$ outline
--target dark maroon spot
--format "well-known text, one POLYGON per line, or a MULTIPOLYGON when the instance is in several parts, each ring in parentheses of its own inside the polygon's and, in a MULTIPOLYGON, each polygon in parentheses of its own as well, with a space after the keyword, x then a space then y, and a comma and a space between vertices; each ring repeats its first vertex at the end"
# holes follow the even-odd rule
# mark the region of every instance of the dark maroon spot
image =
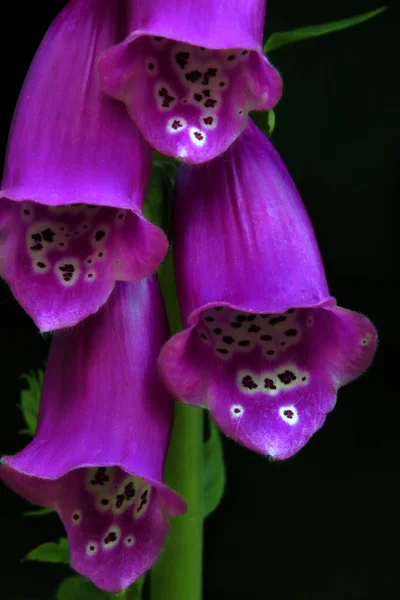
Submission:
POLYGON ((281 382, 285 385, 289 385, 291 382, 296 380, 296 377, 294 373, 288 370, 286 370, 286 371, 282 373, 278 373, 278 377, 281 382))
POLYGON ((197 102, 202 102, 200 101, 204 98, 203 97, 201 94, 197 93, 195 93, 193 97, 197 102))
POLYGON ((271 350, 268 350, 267 353, 267 355, 271 356, 275 354, 275 351, 271 350))
POLYGON ((256 333, 260 331, 261 329, 262 328, 254 324, 249 328, 248 327, 248 332, 252 333, 256 333))
POLYGON ((31 237, 35 242, 41 242, 42 240, 42 238, 40 234, 38 233, 34 234, 32 234, 31 237))
POLYGON ((238 113, 240 116, 243 112, 243 110, 239 110, 238 113))
POLYGON ((42 262, 38 262, 37 265, 38 267, 42 269, 46 267, 46 264, 42 262))
POLYGON ((170 104, 175 100, 175 98, 169 95, 166 88, 164 87, 162 87, 159 91, 159 96, 162 97, 163 97, 163 101, 162 106, 163 107, 169 108, 170 104))
POLYGON ((232 336, 224 336, 222 339, 224 343, 229 345, 235 342, 234 338, 232 336))
POLYGON ((285 340, 284 342, 283 340, 280 344, 281 346, 285 346, 286 344, 285 340))
POLYGON ((148 65, 148 69, 151 71, 154 70, 154 63, 149 63, 148 65))
POLYGON ((211 77, 215 77, 217 73, 217 69, 215 68, 208 68, 206 72, 204 72, 203 78, 202 85, 208 85, 211 77))
POLYGON ((221 354, 227 354, 228 352, 229 351, 225 349, 217 348, 217 352, 219 352, 221 354))
POLYGON ((271 318, 269 321, 270 326, 271 325, 275 325, 279 323, 284 322, 286 319, 287 318, 282 315, 279 315, 281 316, 271 318))
POLYGON ((77 521, 78 519, 79 521, 79 514, 75 513, 73 516, 73 520, 77 521))
POLYGON ((204 139, 203 133, 202 135, 200 132, 194 132, 194 137, 200 141, 204 139))
POLYGON ((208 108, 213 108, 217 104, 217 100, 216 100, 209 98, 204 104, 205 107, 208 108))
POLYGON ((162 41, 164 38, 159 36, 155 36, 157 37, 154 37, 154 40, 158 41, 162 41))
POLYGON ((182 122, 179 120, 174 120, 171 126, 172 129, 177 130, 183 127, 182 122))
POLYGON ((209 116, 204 118, 203 117, 203 122, 207 125, 212 125, 214 119, 212 118, 214 117, 209 116))
POLYGON ((243 376, 242 383, 243 387, 244 387, 251 390, 253 389, 257 389, 258 387, 258 385, 254 382, 253 378, 249 375, 248 375, 244 377, 243 376))
POLYGON ((75 270, 74 266, 71 264, 64 264, 64 265, 59 267, 59 270, 62 272, 69 273, 73 273, 75 270))
POLYGON ((104 506, 108 506, 109 504, 109 500, 107 498, 103 498, 102 500, 101 498, 101 504, 104 506))
POLYGON ((260 317, 264 319, 269 317, 271 315, 269 314, 259 314, 260 317))
POLYGON ((98 257, 101 258, 103 257, 103 252, 99 252, 101 253, 98 253, 98 257))
POLYGON ((195 70, 185 74, 185 76, 186 80, 191 82, 194 83, 201 79, 202 75, 198 70, 195 70))
POLYGON ((235 55, 229 55, 228 58, 229 61, 233 61, 236 57, 235 55))
POLYGON ((238 345, 242 347, 246 347, 250 345, 250 341, 246 340, 243 340, 239 342, 238 345))
POLYGON ((252 314, 247 316, 247 321, 249 321, 250 322, 255 320, 256 319, 256 315, 252 314))
POLYGON ((70 237, 70 234, 67 233, 66 235, 65 233, 65 237, 68 238, 70 237))
POLYGON ((96 207, 98 206, 94 205, 87 204, 86 207, 90 209, 93 209, 98 208, 96 207))
POLYGON ((59 227, 60 232, 61 231, 64 231, 65 229, 65 227, 59 227))
POLYGON ((107 543, 113 542, 117 540, 117 534, 114 532, 109 532, 107 536, 104 539, 104 544, 109 544, 107 543))
POLYGON ((55 235, 55 231, 54 233, 50 228, 45 229, 47 230, 42 231, 42 235, 43 239, 47 242, 52 243, 55 235))
POLYGON ((211 316, 206 316, 205 319, 205 321, 209 322, 213 322, 214 320, 215 319, 211 316))
POLYGON ((203 333, 201 333, 200 336, 202 339, 207 340, 207 336, 203 333))
POLYGON ((180 69, 184 69, 186 66, 190 56, 189 52, 179 52, 175 55, 176 63, 182 68, 180 69))
POLYGON ((306 381, 307 379, 304 375, 302 378, 302 381, 306 381))
POLYGON ((265 378, 264 381, 264 388, 267 389, 275 390, 277 389, 275 385, 273 380, 269 378, 265 378))
POLYGON ((109 481, 109 476, 108 476, 106 467, 99 467, 96 472, 94 478, 89 482, 93 485, 99 485, 103 486, 105 483, 109 481))
POLYGON ((237 322, 233 322, 232 321, 231 326, 236 329, 241 328, 242 324, 241 326, 241 323, 237 322))
POLYGON ((92 262, 92 259, 88 259, 87 262, 89 264, 93 263, 92 262))
POLYGON ((93 274, 89 273, 88 276, 88 278, 93 278, 93 274))
POLYGON ((124 214, 122 213, 118 215, 118 219, 121 220, 124 218, 124 214))
POLYGON ((235 408, 233 412, 236 414, 240 414, 242 412, 241 409, 237 408, 235 408))
POLYGON ((125 499, 125 495, 123 494, 117 494, 116 497, 116 502, 115 504, 116 508, 121 508, 123 504, 125 499))
POLYGON ((92 545, 89 547, 90 551, 94 552, 95 548, 96 547, 92 545))
POLYGON ((95 235, 95 239, 96 241, 100 241, 105 236, 105 232, 100 230, 98 231, 97 231, 95 235))
POLYGON ((214 307, 214 310, 219 311, 223 310, 225 308, 223 307, 214 307))
POLYGON ((148 492, 146 489, 142 494, 140 504, 138 508, 138 512, 140 512, 144 506, 148 503, 148 492))
POLYGON ((84 230, 88 229, 88 225, 86 223, 83 227, 83 229, 86 229, 84 230))
POLYGON ((30 248, 31 250, 35 251, 39 251, 43 249, 43 245, 39 243, 35 245, 30 248))
POLYGON ((134 487, 133 482, 129 482, 124 488, 124 491, 126 499, 129 500, 135 497, 136 492, 135 491, 134 487))
POLYGON ((294 329, 285 330, 285 336, 290 337, 294 337, 296 336, 298 332, 297 329, 292 328, 294 329))
POLYGON ((225 82, 220 82, 219 85, 220 87, 224 87, 225 86, 225 82))
POLYGON ((79 235, 79 231, 75 231, 74 234, 75 235, 79 235))
POLYGON ((270 341, 272 340, 272 336, 270 335, 265 334, 265 335, 260 336, 260 340, 265 341, 270 341))
POLYGON ((247 50, 243 50, 241 54, 243 55, 247 55, 248 51, 247 50))
POLYGON ((65 244, 62 242, 60 242, 59 245, 60 247, 64 247, 65 244))
POLYGON ((222 333, 222 329, 220 328, 215 328, 214 331, 214 333, 218 335, 222 333))
POLYGON ((246 316, 244 315, 238 315, 236 318, 236 319, 238 322, 242 322, 246 320, 246 316))
POLYGON ((289 309, 285 312, 291 314, 295 312, 295 309, 293 308, 289 309))
POLYGON ((285 410, 283 414, 289 419, 292 419, 294 416, 294 414, 292 410, 288 409, 286 410, 285 410))
POLYGON ((203 90, 203 95, 208 98, 209 96, 210 98, 211 90, 209 89, 205 89, 207 90, 203 90))
POLYGON ((25 208, 24 213, 25 215, 29 216, 31 214, 30 210, 26 209, 25 208))

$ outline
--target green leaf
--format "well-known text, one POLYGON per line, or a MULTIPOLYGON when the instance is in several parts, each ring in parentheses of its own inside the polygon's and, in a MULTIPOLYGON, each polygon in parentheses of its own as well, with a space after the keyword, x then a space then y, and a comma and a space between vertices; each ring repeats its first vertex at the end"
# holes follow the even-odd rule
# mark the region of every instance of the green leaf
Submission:
POLYGON ((221 434, 209 415, 210 437, 204 444, 204 519, 217 508, 221 501, 224 492, 226 481, 226 476, 224 463, 221 434))
POLYGON ((28 428, 20 432, 33 436, 36 430, 39 410, 41 391, 43 383, 44 374, 42 370, 35 371, 37 372, 31 371, 21 376, 21 380, 25 381, 27 385, 27 388, 21 390, 20 399, 20 407, 27 427, 28 428))
POLYGON ((38 517, 43 516, 54 513, 53 509, 47 508, 40 508, 42 509, 38 509, 30 511, 25 512, 23 516, 28 517, 38 517))
POLYGON ((267 137, 271 137, 275 127, 275 114, 272 109, 267 111, 255 111, 251 113, 251 117, 256 124, 263 132, 267 137))
POLYGON ((114 594, 101 591, 89 580, 81 576, 71 576, 62 581, 57 591, 56 600, 109 600, 114 599, 137 600, 141 600, 146 574, 136 581, 131 587, 120 594, 114 594))
POLYGON ((69 564, 70 562, 70 551, 68 541, 66 538, 60 538, 59 542, 51 542, 42 544, 27 554, 25 558, 32 561, 69 564))
POLYGON ((282 46, 309 39, 321 36, 348 28, 364 22, 384 12, 389 7, 385 6, 375 10, 352 17, 336 21, 318 25, 302 27, 289 31, 281 32, 277 32, 271 35, 264 46, 264 51, 268 53, 282 46))

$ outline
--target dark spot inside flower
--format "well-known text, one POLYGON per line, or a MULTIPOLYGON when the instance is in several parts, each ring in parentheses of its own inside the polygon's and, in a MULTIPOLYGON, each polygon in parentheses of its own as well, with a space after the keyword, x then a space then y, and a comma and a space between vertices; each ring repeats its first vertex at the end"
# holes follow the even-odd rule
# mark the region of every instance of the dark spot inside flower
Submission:
POLYGON ((95 546, 92 545, 89 547, 90 551, 94 552, 95 550, 95 546))
POLYGON ((164 87, 162 87, 159 91, 159 96, 162 97, 163 97, 163 101, 162 106, 163 107, 169 108, 170 104, 175 100, 175 98, 169 95, 166 88, 164 87))
POLYGON ((285 312, 291 314, 295 312, 295 309, 293 308, 289 309, 285 312))
POLYGON ((177 130, 183 127, 182 122, 179 120, 174 120, 171 126, 172 129, 177 130))
POLYGON ((213 108, 217 104, 217 100, 216 100, 209 98, 204 104, 205 107, 208 108, 213 108))
POLYGON ((176 63, 183 69, 186 67, 190 55, 189 52, 178 52, 175 56, 176 63))
POLYGON ((231 61, 232 61, 237 57, 234 55, 230 55, 229 57, 228 55, 228 60, 231 61))
POLYGON ((92 262, 92 259, 88 259, 87 262, 89 264, 93 263, 92 262))
POLYGON ((241 54, 243 55, 247 55, 248 51, 247 50, 243 50, 241 54))
POLYGON ((235 342, 234 338, 232 336, 224 336, 222 339, 224 343, 229 345, 235 342))
POLYGON ((203 78, 202 85, 208 85, 211 77, 215 77, 217 73, 217 69, 215 68, 208 68, 206 72, 204 72, 203 78))
POLYGON ((202 133, 197 131, 198 132, 194 132, 194 137, 200 141, 204 139, 204 137, 202 133))
POLYGON ((60 232, 61 231, 64 231, 65 229, 65 227, 61 226, 63 227, 59 227, 60 232))
POLYGON ((62 272, 69 273, 73 273, 75 269, 73 265, 71 264, 64 264, 64 265, 59 267, 59 270, 62 272))
POLYGON ((211 316, 206 316, 205 319, 205 321, 209 322, 213 322, 214 320, 215 319, 211 316))
POLYGON ((116 508, 121 508, 124 502, 125 498, 124 494, 117 494, 116 497, 116 502, 115 504, 116 508))
POLYGON ((42 238, 40 234, 38 233, 34 234, 32 234, 31 237, 35 242, 41 242, 42 240, 42 238))
POLYGON ((293 329, 286 330, 285 332, 285 336, 290 337, 294 337, 296 336, 298 332, 297 329, 291 328, 293 329))
POLYGON ((76 231, 75 230, 74 235, 78 236, 76 235, 79 235, 79 231, 76 231))
POLYGON ((117 540, 117 534, 114 532, 109 532, 105 538, 104 539, 104 544, 106 544, 106 545, 117 540))
POLYGON ((239 110, 238 113, 239 115, 243 114, 243 110, 239 110))
POLYGON ((107 468, 105 467, 99 467, 96 472, 93 479, 89 481, 93 486, 96 485, 100 485, 102 486, 109 481, 109 477, 107 473, 107 468))
POLYGON ((253 378, 249 375, 243 377, 242 382, 243 387, 244 387, 251 390, 259 388, 258 387, 258 385, 254 382, 253 378))
POLYGON ((242 347, 246 347, 250 345, 250 341, 246 340, 242 340, 237 344, 242 347))
POLYGON ((207 125, 212 125, 214 119, 212 118, 214 117, 209 116, 204 118, 203 117, 203 122, 207 125))
POLYGON ((134 487, 133 482, 129 482, 124 488, 124 491, 126 499, 129 500, 135 497, 136 492, 135 491, 134 487))
POLYGON ((83 227, 83 229, 87 230, 88 229, 88 225, 86 223, 83 227))
POLYGON ((222 333, 222 329, 220 328, 215 328, 214 331, 214 333, 218 335, 222 333))
POLYGON ((93 278, 93 274, 91 273, 89 273, 88 276, 88 278, 93 278))
POLYGON ((241 409, 237 408, 236 408, 232 411, 236 414, 240 414, 242 412, 241 409))
POLYGON ((238 322, 242 322, 246 320, 246 316, 242 315, 238 315, 236 318, 236 319, 238 322))
POLYGON ((98 206, 94 205, 87 204, 86 207, 90 209, 94 209, 98 206))
POLYGON ((118 215, 118 219, 121 220, 124 218, 124 214, 122 213, 118 215))
POLYGON ((98 257, 101 258, 103 257, 103 252, 99 252, 101 253, 98 253, 98 257))
POLYGON ((96 241, 100 241, 105 236, 105 232, 100 230, 98 231, 97 231, 95 235, 95 239, 96 241))
POLYGON ((141 495, 141 499, 140 504, 138 508, 138 514, 148 502, 148 490, 145 490, 141 495))
POLYGON ((54 233, 50 228, 45 229, 47 230, 42 231, 42 235, 43 239, 47 242, 52 243, 55 235, 55 231, 54 233))
POLYGON ((148 65, 148 69, 151 71, 154 70, 154 63, 149 63, 148 65))
POLYGON ((233 322, 232 321, 231 326, 236 329, 241 328, 242 324, 241 326, 241 323, 237 322, 233 322))
POLYGON ((43 249, 43 245, 39 243, 35 245, 30 248, 31 250, 35 251, 39 251, 43 249))
POLYGON ((271 350, 268 350, 267 353, 267 355, 271 356, 275 354, 275 351, 271 350))
POLYGON ((78 513, 74 513, 73 515, 73 519, 74 521, 78 521, 79 519, 79 515, 78 513))
POLYGON ((38 267, 42 269, 46 267, 46 264, 42 262, 38 262, 37 265, 38 267))
POLYGON ((200 102, 203 98, 203 96, 201 94, 197 93, 195 93, 193 97, 197 102, 200 102))
POLYGON ((101 504, 104 506, 108 506, 109 504, 109 500, 107 498, 103 498, 102 500, 101 498, 101 504))
POLYGON ((275 390, 277 389, 275 385, 273 380, 269 378, 265 378, 264 381, 264 388, 267 389, 275 390))
POLYGON ((223 307, 214 307, 214 310, 219 311, 223 310, 225 308, 223 307))
POLYGON ((279 344, 282 346, 285 346, 286 344, 287 343, 283 341, 279 344))
POLYGON ((248 327, 248 332, 252 333, 256 333, 260 331, 261 329, 262 328, 254 324, 249 328, 248 327))
POLYGON ((201 79, 202 75, 198 70, 195 70, 185 74, 185 76, 186 80, 191 82, 194 83, 201 79))
POLYGON ((247 316, 247 321, 249 321, 250 322, 255 320, 256 319, 256 315, 252 314, 247 316))
POLYGON ((221 354, 227 354, 228 352, 229 351, 225 349, 217 348, 217 352, 219 352, 221 354))
POLYGON ((306 375, 305 377, 304 375, 301 379, 303 380, 301 381, 306 381, 307 379, 306 375))
POLYGON ((267 318, 271 315, 269 314, 259 314, 260 317, 265 319, 266 318, 267 318))
POLYGON ((210 89, 205 89, 207 90, 203 90, 203 95, 206 97, 210 97, 211 91, 210 89))
POLYGON ((285 410, 283 414, 289 419, 292 419, 294 416, 294 414, 292 410, 288 409, 286 410, 285 410))
POLYGON ((286 371, 282 373, 278 373, 278 377, 281 382, 285 385, 289 385, 291 382, 296 380, 296 377, 294 373, 288 370, 286 370, 286 371))
POLYGON ((271 318, 269 321, 270 326, 271 325, 275 325, 279 323, 284 322, 286 319, 287 318, 282 315, 279 315, 281 316, 271 318))
POLYGON ((200 336, 202 339, 207 340, 207 336, 203 333, 201 333, 200 336))
POLYGON ((26 209, 24 209, 24 214, 28 216, 31 214, 30 210, 26 209))
POLYGON ((265 335, 260 336, 260 340, 265 341, 270 341, 272 340, 272 336, 270 335, 265 334, 265 335))
POLYGON ((219 83, 219 85, 220 87, 224 87, 225 85, 225 81, 224 83, 223 81, 219 83))
POLYGON ((153 38, 155 39, 153 40, 160 41, 161 41, 165 38, 157 36, 153 38))

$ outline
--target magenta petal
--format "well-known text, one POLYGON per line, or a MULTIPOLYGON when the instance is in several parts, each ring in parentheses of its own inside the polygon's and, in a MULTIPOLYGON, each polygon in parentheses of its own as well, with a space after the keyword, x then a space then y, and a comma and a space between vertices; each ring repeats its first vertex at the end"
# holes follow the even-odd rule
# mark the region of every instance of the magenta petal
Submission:
POLYGON ((119 284, 104 307, 76 328, 57 334, 53 339, 44 384, 38 428, 35 438, 24 450, 14 457, 5 457, 0 471, 2 479, 13 489, 30 501, 57 509, 66 529, 71 547, 72 567, 106 591, 118 592, 129 585, 155 562, 167 536, 170 517, 183 513, 186 507, 181 499, 162 483, 162 470, 168 446, 172 422, 173 403, 162 387, 155 371, 157 354, 167 335, 167 325, 160 292, 155 278, 137 283, 119 284))
POLYGON ((200 163, 210 160, 225 151, 240 134, 247 124, 249 111, 272 108, 279 99, 281 92, 281 78, 262 53, 262 36, 265 3, 259 0, 247 2, 220 2, 208 1, 194 4, 190 2, 155 3, 151 4, 130 2, 131 13, 128 37, 120 44, 107 51, 98 63, 102 86, 107 93, 125 103, 131 117, 147 140, 160 152, 180 158, 189 163, 200 163))
POLYGON ((287 458, 297 452, 322 425, 328 412, 334 408, 338 388, 361 374, 370 365, 376 346, 376 330, 365 317, 337 306, 335 300, 330 297, 318 248, 310 221, 291 178, 271 143, 252 124, 224 156, 209 164, 194 168, 181 166, 177 183, 174 249, 178 294, 186 329, 172 338, 162 350, 159 361, 163 377, 170 391, 183 402, 208 407, 214 420, 226 434, 252 449, 279 459, 287 458))
POLYGON ((69 2, 50 28, 38 51, 27 76, 18 102, 10 135, 5 170, 2 183, 0 219, 1 235, 1 274, 6 279, 18 300, 31 315, 42 331, 71 326, 97 310, 107 300, 116 280, 136 280, 150 275, 164 258, 168 243, 163 232, 143 218, 141 211, 151 166, 151 149, 131 123, 122 105, 101 93, 95 68, 99 54, 123 38, 123 4, 109 0, 74 0, 69 2), (94 239, 98 226, 106 227, 107 234, 102 241, 94 239), (95 264, 88 262, 93 254, 103 261, 95 264), (69 272, 59 271, 67 265, 72 277, 63 277, 69 272), (43 238, 43 231, 51 231, 47 240, 43 238), (103 257, 98 256, 98 249, 104 250, 103 257))

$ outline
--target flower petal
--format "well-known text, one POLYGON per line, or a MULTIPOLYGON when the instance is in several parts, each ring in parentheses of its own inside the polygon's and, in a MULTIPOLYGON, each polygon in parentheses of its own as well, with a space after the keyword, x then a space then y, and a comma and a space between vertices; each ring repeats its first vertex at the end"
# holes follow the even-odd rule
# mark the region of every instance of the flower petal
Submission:
POLYGON ((71 547, 71 565, 106 591, 117 592, 129 585, 154 563, 167 537, 169 518, 185 511, 185 503, 171 490, 163 485, 161 477, 172 425, 172 402, 163 389, 155 372, 156 355, 167 335, 167 324, 156 279, 148 279, 136 284, 119 284, 104 307, 77 327, 56 335, 53 340, 45 378, 37 433, 34 439, 24 450, 14 457, 4 457, 0 475, 10 487, 31 501, 54 508, 59 512, 67 531, 71 547))
POLYGON ((142 218, 141 210, 151 167, 151 149, 132 125, 121 104, 105 96, 100 89, 95 67, 99 54, 122 38, 123 6, 110 0, 71 0, 51 26, 35 57, 24 84, 16 110, 11 131, 1 193, 1 271, 19 301, 32 316, 42 331, 74 325, 97 309, 106 301, 114 286, 115 280, 135 280, 150 275, 164 258, 168 243, 163 232, 142 218), (110 240, 92 244, 95 228, 100 225, 107 227, 110 240), (104 246, 106 250, 93 271, 88 261, 97 248, 104 246), (32 240, 33 235, 40 236, 49 229, 54 233, 53 240, 32 240), (66 265, 73 269, 71 278, 62 270, 66 265))
POLYGON ((361 374, 371 362, 376 346, 376 333, 370 322, 363 316, 339 307, 329 293, 318 248, 309 219, 296 189, 284 165, 271 144, 255 127, 251 126, 227 153, 212 164, 194 168, 180 166, 177 189, 174 249, 178 294, 186 330, 173 337, 163 348, 159 360, 162 375, 172 394, 183 402, 209 408, 215 421, 225 433, 253 450, 283 459, 297 452, 322 425, 328 412, 334 408, 338 388, 361 374))
POLYGON ((124 42, 105 52, 99 63, 99 69, 102 86, 107 93, 125 103, 132 119, 138 126, 144 137, 159 151, 191 163, 205 162, 224 152, 246 127, 248 111, 272 108, 278 100, 281 92, 281 78, 262 53, 262 30, 264 19, 264 3, 257 0, 248 3, 232 2, 217 3, 207 1, 193 7, 191 3, 176 2, 148 7, 131 1, 130 33, 124 42))

